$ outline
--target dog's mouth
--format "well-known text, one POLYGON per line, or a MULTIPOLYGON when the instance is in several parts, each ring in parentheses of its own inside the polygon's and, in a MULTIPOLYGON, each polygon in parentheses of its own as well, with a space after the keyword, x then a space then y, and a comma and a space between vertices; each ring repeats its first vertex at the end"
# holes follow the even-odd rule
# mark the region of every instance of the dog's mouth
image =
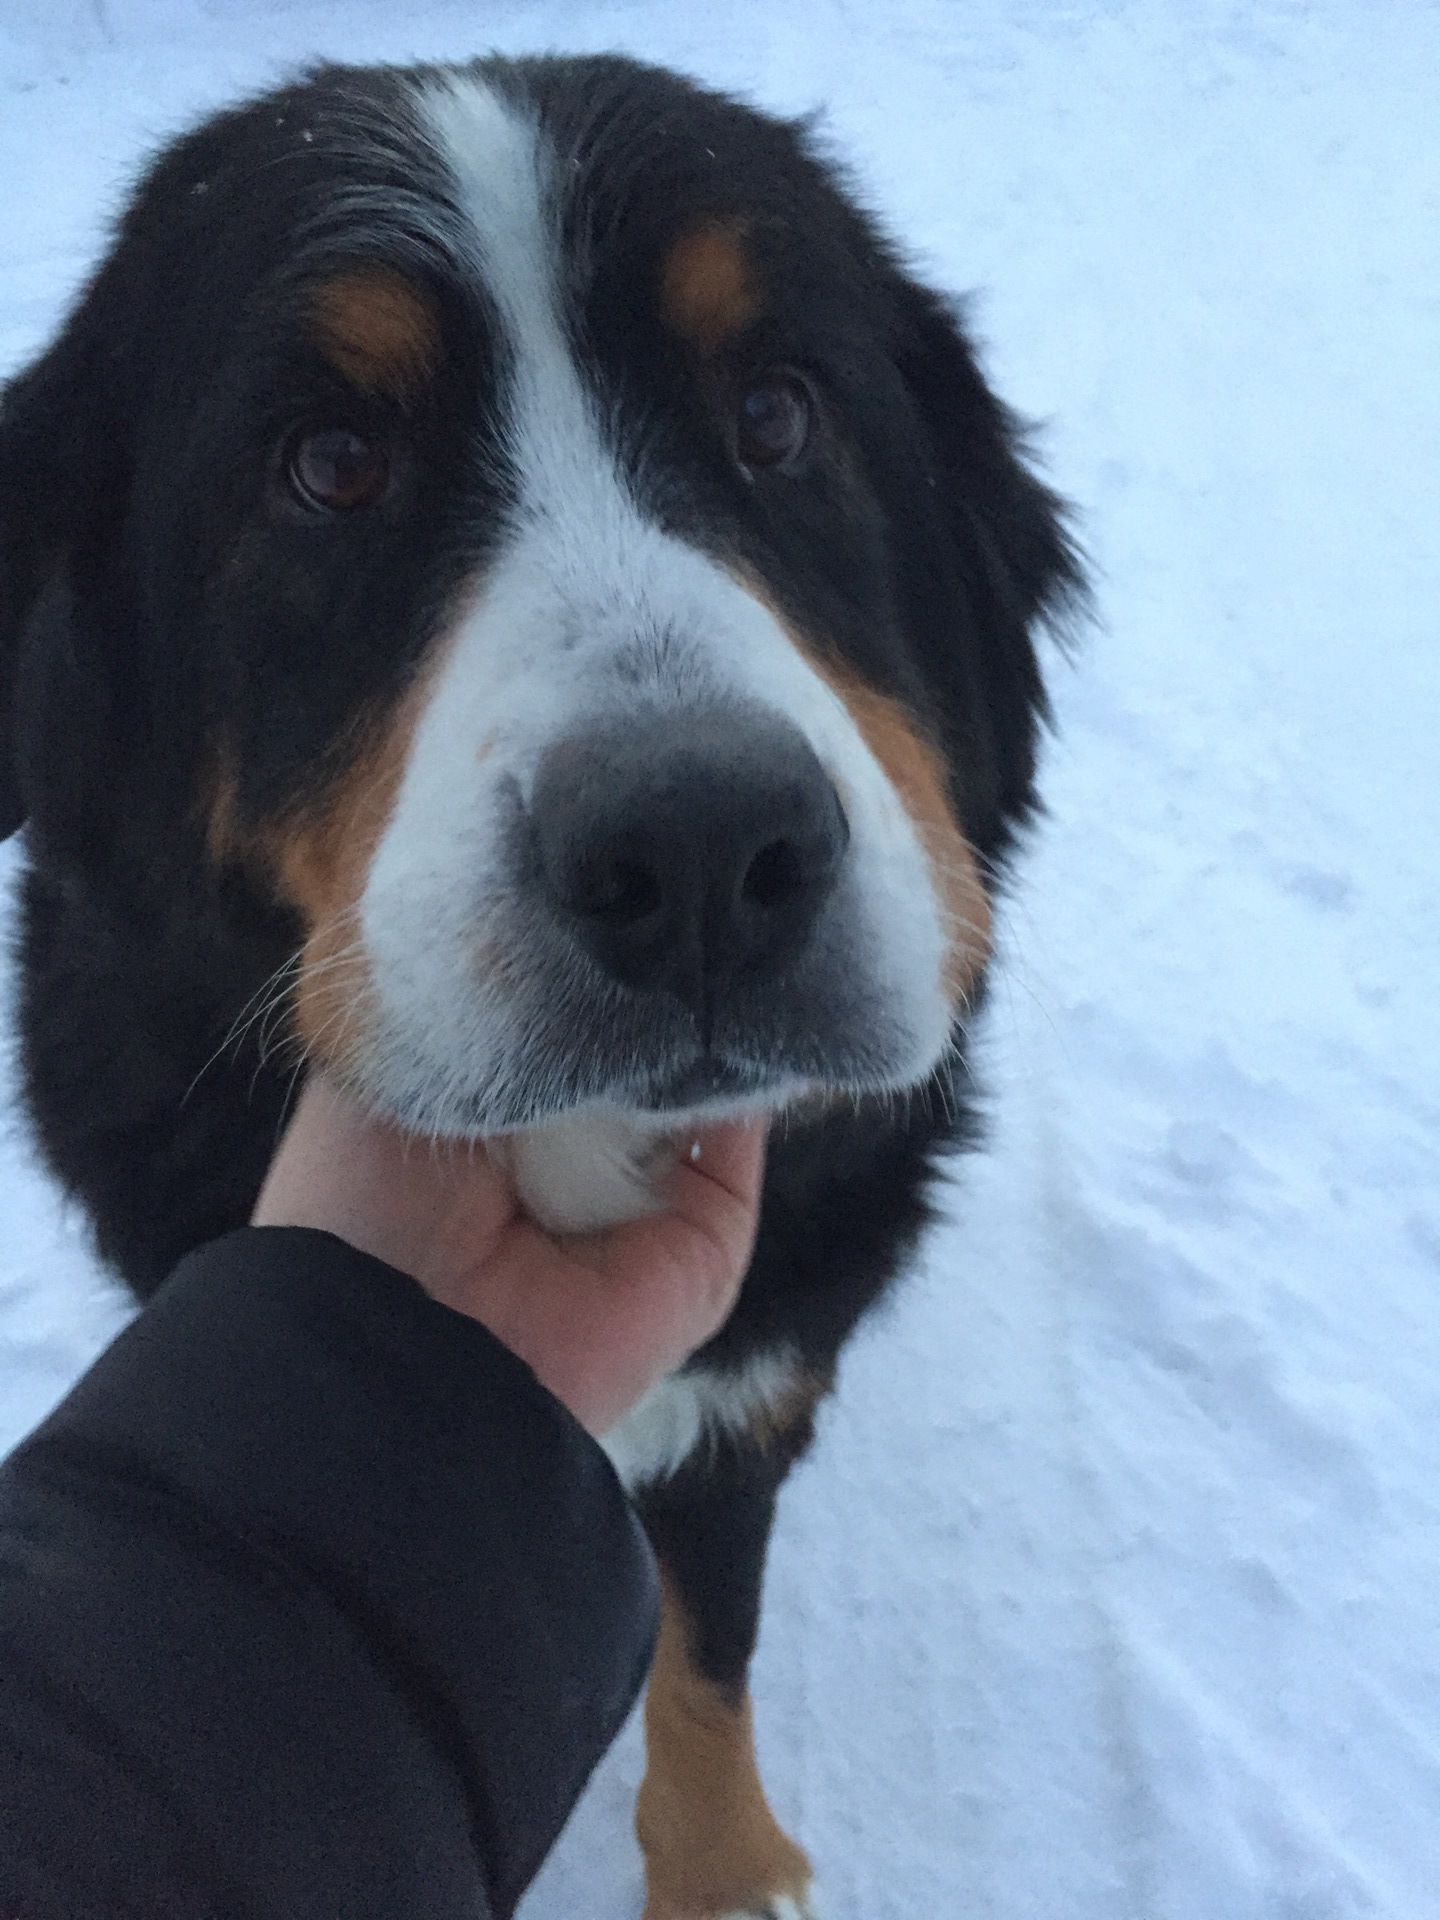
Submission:
POLYGON ((806 1081, 733 1066, 709 1056, 638 1093, 620 1094, 491 1138, 491 1149, 506 1160, 530 1216, 552 1232, 589 1231, 638 1217, 659 1207, 664 1170, 680 1155, 697 1156, 699 1130, 720 1121, 748 1121, 775 1115, 811 1090, 806 1081))
POLYGON ((666 1114, 702 1110, 710 1106, 727 1107, 737 1103, 777 1106, 794 1097, 799 1085, 794 1075, 765 1070, 753 1064, 737 1062, 706 1053, 684 1067, 667 1072, 645 1085, 634 1102, 638 1110, 666 1114))
MULTIPOLYGON (((448 1125, 458 1132, 486 1135, 562 1125, 596 1111, 623 1117, 641 1127, 722 1119, 737 1114, 777 1113, 819 1088, 833 1084, 831 1076, 813 1067, 807 1072, 780 1057, 766 1063, 706 1051, 678 1065, 670 1061, 647 1072, 607 1075, 590 1072, 575 1075, 575 1083, 548 1098, 502 1106, 487 1093, 452 1101, 448 1125)), ((414 1125, 419 1117, 406 1112, 402 1118, 414 1125)), ((435 1117, 425 1114, 422 1124, 435 1124, 435 1117)))

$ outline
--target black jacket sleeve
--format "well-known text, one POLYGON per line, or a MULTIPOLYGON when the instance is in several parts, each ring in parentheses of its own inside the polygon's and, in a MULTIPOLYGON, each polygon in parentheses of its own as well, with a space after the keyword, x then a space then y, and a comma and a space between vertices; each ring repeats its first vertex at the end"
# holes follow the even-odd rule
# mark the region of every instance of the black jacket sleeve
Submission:
POLYGON ((656 1579, 642 1535, 603 1453, 521 1363, 477 1324, 432 1302, 414 1282, 321 1232, 263 1228, 199 1249, 0 1472, 0 1920, 460 1920, 509 1915, 638 1693, 652 1646, 656 1579))

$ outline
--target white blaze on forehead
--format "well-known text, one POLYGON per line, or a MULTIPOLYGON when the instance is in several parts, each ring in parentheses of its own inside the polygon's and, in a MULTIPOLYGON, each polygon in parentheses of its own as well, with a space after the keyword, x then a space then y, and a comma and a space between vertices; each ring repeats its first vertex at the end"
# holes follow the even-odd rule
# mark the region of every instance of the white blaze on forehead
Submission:
POLYGON ((607 533, 620 540, 634 517, 594 419, 594 403, 585 391, 566 337, 557 278, 552 160, 535 121, 475 78, 437 85, 422 103, 452 168, 462 210, 474 239, 477 267, 499 318, 508 353, 504 371, 509 450, 516 465, 522 519, 544 517, 549 535, 563 542, 553 557, 560 566, 593 563, 592 540, 607 533))
POLYGON ((855 968, 906 1041, 896 1046, 891 1086, 921 1078, 944 1050, 952 1013, 940 986, 948 940, 929 865, 912 821, 844 704, 806 662, 771 610, 714 560, 654 524, 633 496, 572 350, 562 309, 554 161, 535 118, 470 74, 426 85, 419 104, 450 170, 468 235, 461 264, 484 288, 499 335, 496 410, 516 498, 508 531, 451 634, 417 726, 394 812, 371 865, 361 910, 379 1016, 369 1091, 395 1110, 451 1125, 458 1110, 507 1112, 506 1096, 527 1083, 535 1033, 566 1011, 527 1002, 524 982, 478 959, 513 886, 506 862, 503 805, 526 804, 546 748, 600 716, 638 711, 653 725, 698 700, 733 697, 765 706, 798 726, 840 789, 852 832, 844 891, 855 968))

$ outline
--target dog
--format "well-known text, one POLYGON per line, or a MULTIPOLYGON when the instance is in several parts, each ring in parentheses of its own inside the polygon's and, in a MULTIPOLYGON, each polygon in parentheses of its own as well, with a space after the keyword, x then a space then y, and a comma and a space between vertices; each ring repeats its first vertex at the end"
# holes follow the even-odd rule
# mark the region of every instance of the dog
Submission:
POLYGON ((767 1109, 776 1119, 753 1266, 729 1324, 606 1440, 656 1547, 664 1596, 637 1813, 651 1920, 808 1916, 810 1864, 770 1813, 754 1764, 746 1683, 777 1489, 807 1444, 844 1340, 905 1264, 939 1163, 977 1133, 966 1034, 984 989, 994 894, 1031 813, 1044 694, 1035 640, 1084 590, 1064 508, 1033 472, 1017 422, 988 388, 955 307, 916 279, 803 127, 618 56, 396 69, 320 68, 183 136, 154 163, 55 344, 7 387, 0 410, 0 832, 25 824, 19 1041, 29 1115, 52 1169, 90 1213, 100 1253, 143 1298, 187 1249, 244 1223, 305 1066, 317 1062, 368 1105, 429 1136, 504 1137, 531 1210, 557 1229, 593 1225, 643 1208, 650 1160, 699 1117, 767 1109))

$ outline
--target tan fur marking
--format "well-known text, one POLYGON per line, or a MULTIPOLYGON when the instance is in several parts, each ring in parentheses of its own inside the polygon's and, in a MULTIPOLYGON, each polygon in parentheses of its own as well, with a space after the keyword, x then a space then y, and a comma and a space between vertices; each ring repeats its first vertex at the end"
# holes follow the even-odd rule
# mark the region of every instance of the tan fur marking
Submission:
POLYGON ((989 955, 991 932, 990 908, 974 853, 952 815, 942 758, 898 702, 872 689, 852 673, 831 661, 819 659, 807 651, 808 661, 844 703, 865 743, 895 789, 921 840, 947 922, 947 950, 941 986, 951 1005, 961 1005, 989 955))
POLYGON ((661 301, 663 314, 671 328, 706 354, 712 352, 751 321, 760 309, 760 297, 752 268, 735 227, 708 222, 686 232, 672 245, 663 269, 661 301))
MULTIPOLYGON (((412 682, 387 711, 354 728, 344 767, 313 801, 287 817, 265 819, 248 826, 240 822, 232 751, 223 740, 215 752, 201 816, 208 852, 218 866, 241 867, 298 913, 304 930, 293 992, 293 1027, 304 1054, 342 1074, 369 1026, 371 995, 369 961, 361 941, 357 913, 374 856, 392 815, 417 727, 463 622, 466 600, 462 597, 412 682)), ((497 971, 503 957, 482 947, 482 954, 497 971)), ((493 747, 493 737, 480 748, 481 758, 493 747)))
POLYGON ((294 996, 294 1024, 307 1056, 343 1071, 350 1048, 363 1037, 370 983, 367 958, 360 944, 356 910, 363 894, 372 859, 392 813, 418 715, 416 701, 405 700, 385 728, 374 736, 316 809, 295 822, 265 831, 265 844, 282 896, 300 912, 306 931, 294 996))
POLYGON ((793 1434, 797 1428, 809 1428, 818 1404, 833 1388, 833 1374, 802 1373, 774 1403, 758 1406, 746 1423, 746 1431, 758 1447, 768 1448, 785 1435, 793 1434))
POLYGON ((299 911, 306 930, 294 998, 294 1024, 306 1055, 343 1074, 350 1055, 366 1036, 371 988, 368 957, 361 944, 357 910, 367 883, 372 860, 391 817, 419 721, 453 644, 454 624, 406 692, 383 718, 359 737, 358 747, 343 774, 327 788, 320 802, 289 822, 265 826, 259 837, 264 856, 282 897, 299 911))
POLYGON ((741 574, 739 583, 776 619, 806 663, 840 699, 909 816, 923 847, 947 925, 946 953, 942 965, 941 989, 950 1005, 960 1008, 989 957, 991 940, 990 904, 975 854, 952 813, 943 759, 899 702, 867 685, 849 668, 819 653, 752 577, 741 574))
POLYGON ((312 316, 321 350, 337 369, 364 393, 383 391, 403 399, 430 370, 439 348, 439 329, 430 301, 397 271, 382 267, 356 267, 325 282, 315 294, 312 316))
POLYGON ((734 1706, 694 1669, 688 1650, 685 1618, 677 1595, 662 1573, 660 1631, 646 1699, 647 1768, 637 1801, 636 1828, 646 1860, 647 1898, 643 1920, 705 1920, 742 1911, 760 1911, 779 1893, 802 1901, 811 1876, 807 1857, 780 1829, 766 1801, 755 1762, 749 1699, 734 1706))

